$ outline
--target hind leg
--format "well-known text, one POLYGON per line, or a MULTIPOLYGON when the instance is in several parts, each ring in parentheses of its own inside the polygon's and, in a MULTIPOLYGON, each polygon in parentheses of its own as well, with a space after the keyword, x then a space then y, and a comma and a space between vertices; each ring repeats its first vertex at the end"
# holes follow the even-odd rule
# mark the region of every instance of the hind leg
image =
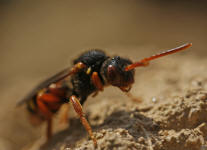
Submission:
MULTIPOLYGON (((53 114, 50 109, 48 105, 45 105, 49 103, 52 104, 56 105, 54 104, 60 100, 55 96, 51 94, 44 94, 46 93, 43 94, 38 96, 37 100, 37 104, 39 109, 39 111, 41 114, 42 115, 43 115, 47 122, 47 131, 46 129, 47 140, 49 140, 51 138, 52 134, 52 118, 53 114)), ((49 106, 52 107, 52 106, 53 105, 49 106)))

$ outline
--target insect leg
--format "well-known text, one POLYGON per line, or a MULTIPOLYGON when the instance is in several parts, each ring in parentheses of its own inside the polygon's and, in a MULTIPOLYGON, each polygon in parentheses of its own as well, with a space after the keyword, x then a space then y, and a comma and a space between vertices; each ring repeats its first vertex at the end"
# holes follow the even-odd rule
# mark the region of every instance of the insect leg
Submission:
POLYGON ((93 72, 92 75, 92 81, 95 86, 98 90, 103 91, 103 84, 102 84, 97 72, 93 72))
POLYGON ((52 136, 52 118, 48 118, 50 119, 47 119, 47 132, 46 130, 47 140, 49 140, 52 136))
POLYGON ((94 97, 98 95, 98 91, 96 91, 93 95, 92 93, 92 97, 94 97))
POLYGON ((79 102, 78 98, 76 96, 72 95, 70 98, 70 102, 71 102, 77 114, 78 114, 83 125, 89 134, 91 138, 93 141, 95 147, 97 146, 97 142, 95 137, 94 136, 91 128, 86 118, 85 119, 85 114, 83 113, 81 104, 79 102))
POLYGON ((46 94, 42 94, 44 95, 38 97, 37 100, 37 104, 40 111, 44 116, 46 118, 47 122, 47 131, 46 136, 47 134, 47 141, 52 135, 52 117, 53 113, 49 110, 48 106, 44 103, 44 99, 41 97, 46 94))
POLYGON ((53 114, 49 109, 46 104, 45 104, 41 98, 38 98, 37 100, 37 104, 39 109, 46 119, 47 119, 51 118, 53 114))

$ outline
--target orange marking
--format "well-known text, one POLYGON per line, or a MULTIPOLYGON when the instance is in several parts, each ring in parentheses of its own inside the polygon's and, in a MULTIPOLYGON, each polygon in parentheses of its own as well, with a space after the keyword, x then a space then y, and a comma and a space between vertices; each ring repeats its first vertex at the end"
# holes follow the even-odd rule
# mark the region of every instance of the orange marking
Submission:
POLYGON ((45 93, 40 96, 38 98, 47 103, 51 103, 52 101, 52 103, 56 102, 54 103, 60 102, 60 98, 50 93, 45 93))
POLYGON ((149 63, 149 61, 156 59, 160 57, 161 57, 171 54, 178 52, 182 50, 184 50, 190 47, 191 45, 192 47, 192 43, 189 43, 185 44, 181 46, 177 47, 173 49, 168 50, 155 55, 151 56, 147 58, 145 58, 137 62, 130 65, 125 68, 125 71, 128 71, 134 69, 136 67, 143 66, 147 66, 149 63))
POLYGON ((48 108, 41 100, 42 99, 37 99, 37 104, 39 109, 45 117, 47 119, 51 118, 53 114, 48 108))
POLYGON ((76 64, 75 64, 73 68, 72 68, 70 73, 69 74, 69 75, 74 74, 80 71, 81 69, 86 68, 86 65, 81 62, 80 62, 76 64))
POLYGON ((103 86, 97 72, 93 72, 92 77, 92 81, 95 86, 98 90, 103 91, 103 86))
POLYGON ((64 97, 65 93, 66 92, 62 89, 61 89, 60 85, 58 88, 57 84, 51 84, 53 85, 57 85, 55 86, 49 86, 49 90, 51 93, 60 97, 64 97))

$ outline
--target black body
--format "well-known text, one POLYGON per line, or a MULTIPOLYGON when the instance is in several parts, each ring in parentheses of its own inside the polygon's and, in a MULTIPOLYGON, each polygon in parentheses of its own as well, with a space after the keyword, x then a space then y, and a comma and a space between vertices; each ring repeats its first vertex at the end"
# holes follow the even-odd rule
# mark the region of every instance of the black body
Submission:
POLYGON ((102 50, 94 49, 95 50, 86 51, 76 59, 73 62, 74 65, 81 62, 87 67, 71 75, 70 81, 64 79, 68 76, 68 74, 71 70, 71 68, 67 68, 52 76, 38 85, 21 101, 16 105, 20 105, 26 102, 29 110, 31 113, 35 109, 37 109, 36 96, 44 89, 46 93, 50 93, 50 89, 49 86, 54 83, 61 82, 60 90, 65 91, 67 94, 62 97, 59 96, 61 103, 65 103, 69 102, 70 96, 75 95, 80 99, 80 103, 83 104, 89 95, 99 90, 95 86, 91 79, 92 72, 97 72, 100 80, 103 86, 107 84, 112 85, 118 87, 125 92, 127 91, 122 89, 126 87, 130 87, 134 81, 134 69, 129 71, 124 70, 127 65, 132 64, 131 60, 126 59, 116 56, 112 58, 106 55, 102 50), (87 71, 90 67, 90 71, 88 73, 87 71))
POLYGON ((90 74, 88 74, 87 75, 86 70, 83 70, 73 75, 72 74, 71 80, 73 87, 73 94, 80 98, 80 102, 82 105, 89 95, 95 91, 96 91, 96 88, 91 81, 91 73, 96 72, 97 72, 99 77, 101 80, 103 85, 105 85, 104 81, 100 73, 101 68, 103 63, 110 57, 106 56, 104 52, 100 50, 91 50, 89 51, 84 53, 78 58, 74 60, 74 64, 76 64, 80 62, 84 63, 87 67, 88 69, 90 66, 91 70, 90 74))

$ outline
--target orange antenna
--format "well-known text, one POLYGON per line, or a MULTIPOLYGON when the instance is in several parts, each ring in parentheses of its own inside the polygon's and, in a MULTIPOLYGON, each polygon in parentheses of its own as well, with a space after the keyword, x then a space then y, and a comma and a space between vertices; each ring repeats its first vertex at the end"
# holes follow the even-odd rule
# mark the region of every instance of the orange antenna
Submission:
POLYGON ((190 47, 191 45, 192 47, 192 43, 188 43, 186 44, 185 44, 181 46, 168 50, 165 51, 158 54, 153 55, 149 57, 143 59, 139 61, 127 66, 125 69, 125 71, 128 71, 133 69, 137 67, 144 66, 150 65, 149 64, 150 61, 158 58, 164 56, 178 52, 186 49, 190 47))

